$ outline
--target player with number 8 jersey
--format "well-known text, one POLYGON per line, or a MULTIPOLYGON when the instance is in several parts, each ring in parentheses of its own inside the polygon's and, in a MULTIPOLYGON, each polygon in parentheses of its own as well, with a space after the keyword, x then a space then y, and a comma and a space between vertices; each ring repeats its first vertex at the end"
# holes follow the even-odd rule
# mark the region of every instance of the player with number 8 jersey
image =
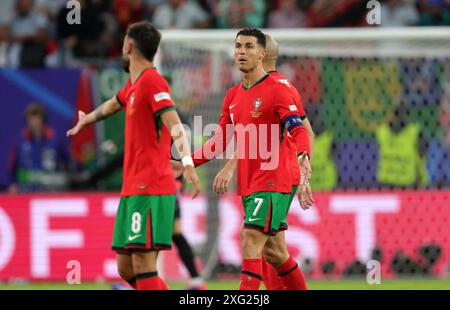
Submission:
POLYGON ((170 165, 172 139, 176 140, 175 146, 182 159, 185 180, 195 187, 194 197, 199 193, 199 183, 194 166, 187 137, 171 99, 168 84, 153 66, 153 62, 162 34, 150 23, 145 21, 129 25, 122 48, 122 57, 124 68, 130 75, 128 82, 115 96, 87 115, 80 111, 78 122, 74 128, 68 131, 67 136, 75 135, 88 125, 102 120, 116 113, 121 109, 125 110, 125 138, 123 183, 120 202, 116 217, 112 247, 117 253, 118 270, 121 277, 133 287, 139 289, 167 289, 166 283, 158 276, 156 264, 158 250, 170 249, 171 245, 174 220, 176 186, 172 169, 170 165))

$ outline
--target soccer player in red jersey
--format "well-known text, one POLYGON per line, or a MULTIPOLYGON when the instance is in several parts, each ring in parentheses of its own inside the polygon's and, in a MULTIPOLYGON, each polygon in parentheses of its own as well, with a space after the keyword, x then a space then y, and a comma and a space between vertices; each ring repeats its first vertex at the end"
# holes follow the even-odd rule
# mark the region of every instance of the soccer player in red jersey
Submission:
POLYGON ((75 135, 87 126, 107 118, 122 109, 125 109, 125 145, 123 183, 120 202, 116 218, 112 247, 116 252, 119 275, 133 287, 139 290, 152 289, 168 289, 167 285, 157 274, 156 261, 159 250, 170 249, 173 231, 176 189, 174 175, 170 166, 171 152, 171 140, 176 141, 177 150, 182 159, 185 180, 194 186, 194 197, 199 193, 199 181, 195 171, 188 141, 170 95, 168 84, 153 66, 153 62, 161 37, 160 33, 150 22, 140 22, 129 26, 123 44, 123 57, 124 69, 131 74, 126 84, 115 96, 87 115, 80 111, 77 124, 67 132, 68 136, 75 135))
MULTIPOLYGON (((266 289, 274 290, 287 289, 281 278, 276 271, 276 268, 281 266, 290 259, 285 242, 285 237, 284 230, 287 230, 287 221, 283 220, 280 226, 280 230, 276 236, 271 236, 265 245, 262 258, 263 270, 263 279, 266 289)), ((267 72, 274 78, 286 85, 286 91, 291 93, 296 99, 297 107, 300 116, 312 142, 314 138, 314 133, 303 108, 300 94, 288 79, 276 70, 276 65, 279 53, 279 48, 278 44, 270 35, 266 34, 266 54, 263 61, 263 69, 267 72)), ((229 159, 225 166, 217 175, 214 181, 213 190, 220 194, 227 192, 229 183, 231 181, 236 165, 236 158, 229 159)), ((297 153, 295 149, 295 143, 288 133, 288 148, 290 149, 288 158, 290 162, 292 175, 292 192, 290 198, 290 205, 297 192, 300 182, 300 173, 297 160, 297 153)), ((302 289, 306 289, 306 283, 303 276, 298 283, 295 288, 302 289)), ((304 198, 309 195, 307 192, 303 193, 299 192, 304 198)), ((303 190, 310 191, 309 184, 303 190)), ((308 208, 303 203, 302 208, 308 208)))
MULTIPOLYGON (((262 278, 262 266, 261 259, 264 247, 270 235, 276 235, 282 222, 286 218, 292 187, 289 162, 284 160, 289 154, 285 136, 286 128, 294 140, 298 154, 298 161, 307 182, 312 175, 308 157, 310 152, 309 137, 298 112, 296 99, 285 90, 286 85, 268 75, 263 69, 262 62, 265 55, 266 37, 260 30, 247 28, 238 32, 235 41, 235 63, 243 75, 243 82, 228 90, 224 100, 218 129, 215 135, 201 148, 194 153, 194 162, 197 167, 225 151, 232 136, 228 134, 231 126, 235 136, 237 145, 238 193, 242 198, 245 211, 244 228, 241 235, 243 262, 240 289, 259 289, 262 278), (266 150, 270 153, 267 157, 266 150)), ((276 270, 280 273, 287 273, 283 280, 289 289, 297 279, 299 270, 295 261, 290 260, 276 270)), ((305 207, 312 205, 313 199, 311 195, 303 201, 305 207)))

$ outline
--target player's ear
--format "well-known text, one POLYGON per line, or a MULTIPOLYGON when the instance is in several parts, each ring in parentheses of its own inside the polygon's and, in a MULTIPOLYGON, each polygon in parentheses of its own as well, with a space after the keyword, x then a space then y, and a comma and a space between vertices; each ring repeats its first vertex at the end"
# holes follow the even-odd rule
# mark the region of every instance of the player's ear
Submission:
POLYGON ((134 44, 132 40, 129 40, 127 46, 127 53, 130 54, 132 53, 134 46, 134 44))
POLYGON ((259 55, 259 60, 261 60, 261 62, 264 58, 266 54, 266 49, 262 48, 261 47, 260 57, 259 55))

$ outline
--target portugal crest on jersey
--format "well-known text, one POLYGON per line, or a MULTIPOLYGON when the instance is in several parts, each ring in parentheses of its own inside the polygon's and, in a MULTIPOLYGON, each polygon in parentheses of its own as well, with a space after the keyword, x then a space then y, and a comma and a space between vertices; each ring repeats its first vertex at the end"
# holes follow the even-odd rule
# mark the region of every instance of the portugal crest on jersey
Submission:
POLYGON ((252 117, 254 118, 258 118, 261 114, 261 112, 259 112, 259 109, 262 105, 262 99, 260 98, 256 98, 253 103, 254 107, 254 110, 250 112, 252 117))

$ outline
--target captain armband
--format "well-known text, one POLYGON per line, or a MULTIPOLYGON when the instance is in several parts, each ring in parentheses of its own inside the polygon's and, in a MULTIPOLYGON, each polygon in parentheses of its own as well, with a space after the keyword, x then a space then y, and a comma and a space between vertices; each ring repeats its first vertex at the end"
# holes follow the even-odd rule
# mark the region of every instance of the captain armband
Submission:
POLYGON ((303 126, 303 122, 301 118, 298 114, 288 115, 284 120, 284 123, 288 131, 291 132, 294 128, 299 126, 303 126))

